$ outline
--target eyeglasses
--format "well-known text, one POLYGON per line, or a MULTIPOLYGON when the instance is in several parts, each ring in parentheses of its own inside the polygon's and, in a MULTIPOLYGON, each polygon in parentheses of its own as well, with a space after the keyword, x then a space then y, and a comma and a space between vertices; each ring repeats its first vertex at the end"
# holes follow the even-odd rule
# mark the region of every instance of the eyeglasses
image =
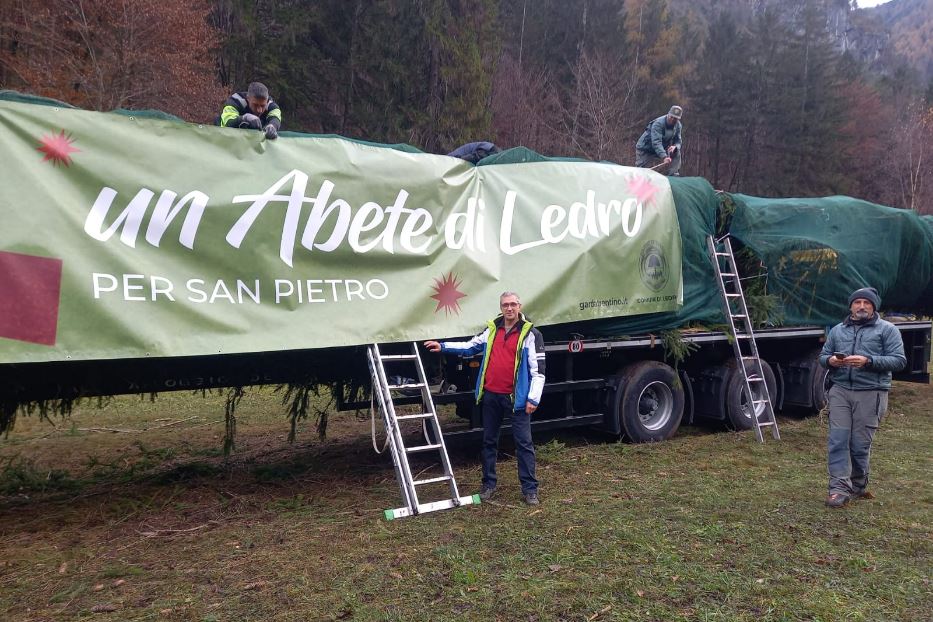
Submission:
POLYGON ((512 303, 501 303, 499 306, 503 308, 518 307, 520 306, 520 303, 510 302, 512 303))

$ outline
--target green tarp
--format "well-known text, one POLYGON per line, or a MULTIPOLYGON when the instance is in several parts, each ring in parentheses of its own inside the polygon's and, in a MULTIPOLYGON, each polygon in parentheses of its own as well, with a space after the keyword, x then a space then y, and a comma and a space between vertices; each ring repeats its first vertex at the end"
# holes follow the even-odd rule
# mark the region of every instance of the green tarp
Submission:
POLYGON ((784 323, 789 325, 806 324, 829 325, 840 321, 846 313, 848 296, 852 291, 865 286, 875 287, 881 294, 883 309, 902 312, 927 313, 933 311, 930 288, 933 275, 933 230, 930 217, 920 217, 915 212, 882 206, 844 196, 801 199, 779 199, 732 195, 737 207, 729 229, 731 234, 760 259, 767 271, 767 291, 779 298, 784 323))

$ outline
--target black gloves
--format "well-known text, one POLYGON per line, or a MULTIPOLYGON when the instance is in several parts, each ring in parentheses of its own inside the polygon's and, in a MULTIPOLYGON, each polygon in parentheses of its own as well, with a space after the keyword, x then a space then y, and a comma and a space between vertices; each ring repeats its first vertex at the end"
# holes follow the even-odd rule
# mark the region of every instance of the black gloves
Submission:
POLYGON ((270 123, 263 127, 260 117, 250 113, 246 113, 239 117, 237 121, 238 128, 253 129, 263 131, 266 138, 272 140, 277 139, 278 135, 277 129, 274 124, 270 123))
POLYGON ((248 113, 246 113, 239 118, 238 126, 241 128, 246 128, 259 130, 263 128, 262 127, 260 119, 255 115, 248 113))

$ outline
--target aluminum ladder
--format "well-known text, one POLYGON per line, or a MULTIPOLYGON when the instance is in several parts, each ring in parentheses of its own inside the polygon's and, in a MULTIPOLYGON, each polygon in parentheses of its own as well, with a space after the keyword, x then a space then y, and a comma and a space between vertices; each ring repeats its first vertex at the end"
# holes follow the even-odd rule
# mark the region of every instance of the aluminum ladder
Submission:
POLYGON ((381 413, 404 505, 393 510, 385 510, 384 515, 387 520, 406 517, 465 505, 481 503, 479 495, 460 496, 455 479, 418 348, 417 343, 412 341, 410 353, 386 354, 380 350, 379 344, 373 344, 367 347, 367 358, 372 380, 372 390, 381 413), (435 452, 439 453, 442 475, 418 479, 412 475, 409 454, 435 452), (395 391, 420 391, 422 409, 414 414, 397 414, 395 391), (449 497, 435 501, 423 502, 419 499, 418 487, 432 485, 447 484, 449 491, 449 497), (422 445, 406 446, 401 425, 407 422, 421 423, 425 441, 422 445), (392 365, 394 371, 403 366, 414 367, 416 374, 415 383, 400 374, 386 375, 386 365, 392 365))
POLYGON ((707 235, 708 254, 716 272, 724 312, 731 332, 733 349, 738 368, 742 374, 757 440, 764 443, 763 429, 769 427, 774 440, 781 440, 778 426, 753 331, 753 326, 750 318, 729 236, 716 239, 711 235, 707 235), (752 390, 753 385, 760 386, 762 399, 755 399, 755 394, 752 390), (764 407, 761 416, 757 415, 757 409, 759 405, 764 407))

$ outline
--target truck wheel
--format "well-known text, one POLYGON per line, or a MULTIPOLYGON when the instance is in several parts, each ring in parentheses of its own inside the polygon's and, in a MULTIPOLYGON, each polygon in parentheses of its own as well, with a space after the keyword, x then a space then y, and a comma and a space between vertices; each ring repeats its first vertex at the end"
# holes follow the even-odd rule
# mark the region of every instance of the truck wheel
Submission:
MULTIPOLYGON (((812 393, 813 409, 815 413, 819 413, 827 404, 827 385, 829 378, 830 370, 824 368, 817 362, 814 365, 812 379, 812 393)), ((818 361, 819 351, 814 357, 815 361, 818 361)))
POLYGON ((617 409, 621 427, 625 435, 634 442, 652 442, 665 440, 671 437, 678 429, 682 418, 684 406, 684 390, 674 370, 668 365, 653 361, 643 361, 626 367, 622 373, 622 389, 617 409))
MULTIPOLYGON (((726 420, 729 428, 735 430, 745 430, 752 429, 756 422, 765 414, 765 404, 756 404, 753 409, 748 397, 743 376, 735 365, 730 374, 726 396, 726 420)), ((773 402, 777 394, 777 385, 774 373, 770 365, 763 360, 761 361, 768 392, 773 402)), ((764 399, 765 394, 761 383, 751 383, 752 399, 757 400, 764 399)), ((753 365, 749 362, 746 368, 751 375, 753 365)))
POLYGON ((789 407, 805 416, 818 413, 826 404, 826 383, 829 371, 818 363, 822 348, 811 350, 805 354, 787 362, 783 367, 786 370, 784 374, 784 402, 785 408, 789 407))

